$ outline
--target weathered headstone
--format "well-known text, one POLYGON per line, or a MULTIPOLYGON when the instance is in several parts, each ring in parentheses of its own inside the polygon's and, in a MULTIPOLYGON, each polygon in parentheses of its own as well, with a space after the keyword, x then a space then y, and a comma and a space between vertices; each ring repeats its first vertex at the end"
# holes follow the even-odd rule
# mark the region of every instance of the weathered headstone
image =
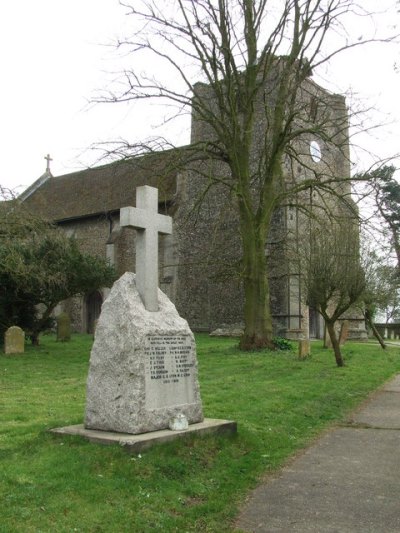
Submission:
POLYGON ((146 186, 137 189, 137 203, 140 208, 125 208, 125 214, 121 213, 121 225, 132 225, 140 228, 140 245, 137 251, 137 275, 127 272, 115 283, 103 305, 97 326, 90 361, 85 419, 85 428, 136 434, 170 428, 178 429, 203 420, 202 408, 197 373, 197 363, 194 337, 186 321, 180 317, 174 305, 157 286, 158 271, 157 248, 158 232, 169 233, 172 220, 157 213, 157 190, 146 186))
POLYGON ((306 359, 310 354, 311 353, 310 342, 309 340, 299 340, 298 353, 299 360, 300 359, 306 359))
POLYGON ((69 341, 71 338, 71 324, 69 315, 66 313, 62 313, 57 316, 56 320, 57 326, 57 341, 69 341))
POLYGON ((348 338, 349 332, 349 322, 348 320, 344 320, 341 325, 339 340, 339 344, 343 346, 346 342, 348 338))
POLYGON ((25 343, 25 333, 20 327, 16 326, 11 326, 5 333, 4 346, 4 350, 6 354, 15 354, 24 353, 25 343))

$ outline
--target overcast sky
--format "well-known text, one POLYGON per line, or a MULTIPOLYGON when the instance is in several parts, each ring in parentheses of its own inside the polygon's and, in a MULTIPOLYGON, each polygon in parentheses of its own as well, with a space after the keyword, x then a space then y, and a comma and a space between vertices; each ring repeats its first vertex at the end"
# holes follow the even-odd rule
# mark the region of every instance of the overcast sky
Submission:
MULTIPOLYGON (((87 104, 96 89, 100 89, 107 84, 107 73, 117 69, 115 56, 106 44, 127 30, 130 20, 116 0, 19 0, 3 2, 0 11, 0 42, 2 77, 0 107, 0 144, 1 156, 0 185, 8 187, 27 187, 45 171, 47 152, 52 156, 51 169, 53 175, 64 174, 93 163, 98 155, 87 149, 95 142, 121 138, 138 139, 154 134, 159 110, 149 109, 142 105, 141 109, 113 105, 93 106, 87 104)), ((373 136, 360 138, 356 141, 382 158, 400 152, 400 73, 395 69, 396 62, 400 66, 400 45, 380 45, 374 44, 337 59, 333 67, 334 76, 322 72, 322 78, 327 75, 326 83, 337 92, 343 92, 351 88, 357 97, 380 110, 369 114, 372 121, 392 123, 375 131, 373 136)), ((399 18, 391 12, 377 18, 378 29, 393 33, 396 23, 400 32, 399 18)), ((180 133, 181 142, 189 141, 188 129, 180 133)), ((392 0, 379 0, 379 8, 392 4, 392 0)), ((376 0, 362 0, 363 7, 369 3, 376 7, 376 0)), ((362 32, 358 24, 354 29, 354 33, 362 32)), ((371 160, 365 156, 366 167, 371 160)))

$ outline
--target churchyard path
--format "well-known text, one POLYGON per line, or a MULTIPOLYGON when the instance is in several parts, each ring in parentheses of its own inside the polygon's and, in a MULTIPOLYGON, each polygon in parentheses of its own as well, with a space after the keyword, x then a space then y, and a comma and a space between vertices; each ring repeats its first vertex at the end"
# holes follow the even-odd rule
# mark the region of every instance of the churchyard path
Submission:
POLYGON ((268 478, 252 492, 242 509, 236 524, 238 531, 266 533, 312 533, 400 533, 400 374, 375 393, 343 424, 327 432, 310 447, 294 459, 273 477, 268 478))

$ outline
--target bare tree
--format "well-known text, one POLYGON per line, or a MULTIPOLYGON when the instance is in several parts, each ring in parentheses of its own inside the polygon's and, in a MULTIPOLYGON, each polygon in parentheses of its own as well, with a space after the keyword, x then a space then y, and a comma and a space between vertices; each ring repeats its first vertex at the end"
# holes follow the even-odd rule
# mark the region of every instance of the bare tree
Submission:
POLYGON ((324 319, 332 344, 337 365, 342 367, 344 364, 337 335, 335 329, 335 323, 350 307, 359 301, 365 291, 365 275, 360 263, 358 231, 356 225, 347 216, 340 219, 338 218, 329 225, 325 222, 319 223, 314 221, 308 248, 304 247, 304 252, 301 257, 304 283, 305 296, 308 303, 320 312, 324 319))
POLYGON ((364 244, 362 247, 362 262, 366 280, 366 284, 362 299, 362 309, 365 319, 371 330, 383 349, 387 348, 375 324, 375 319, 378 311, 385 315, 386 323, 398 319, 400 311, 400 303, 398 266, 394 264, 390 256, 386 255, 381 255, 371 247, 364 244))
POLYGON ((213 184, 225 187, 235 202, 238 215, 242 250, 241 273, 245 294, 244 311, 245 331, 240 343, 243 349, 273 347, 268 274, 269 266, 265 248, 274 211, 285 202, 306 210, 304 203, 297 204, 302 192, 319 189, 336 196, 349 195, 349 187, 342 185, 350 179, 348 167, 335 165, 338 153, 348 162, 348 118, 343 98, 321 91, 310 79, 313 70, 344 49, 362 44, 358 38, 353 41, 345 33, 343 24, 348 16, 366 15, 353 0, 288 0, 271 4, 266 0, 135 0, 135 3, 119 2, 133 18, 137 30, 132 37, 119 40, 120 50, 144 57, 149 64, 160 60, 167 66, 168 78, 140 73, 133 68, 124 71, 121 89, 99 97, 99 101, 118 102, 146 99, 174 104, 179 115, 190 110, 207 135, 194 136, 192 143, 184 152, 184 165, 203 179, 203 187, 198 196, 199 203, 213 184), (321 157, 318 145, 314 145, 314 159, 310 161, 309 144, 315 138, 322 144, 324 154, 332 154, 317 165, 321 157), (340 43, 332 48, 330 37, 334 33, 340 43), (299 180, 295 170, 300 167, 306 170, 299 180))

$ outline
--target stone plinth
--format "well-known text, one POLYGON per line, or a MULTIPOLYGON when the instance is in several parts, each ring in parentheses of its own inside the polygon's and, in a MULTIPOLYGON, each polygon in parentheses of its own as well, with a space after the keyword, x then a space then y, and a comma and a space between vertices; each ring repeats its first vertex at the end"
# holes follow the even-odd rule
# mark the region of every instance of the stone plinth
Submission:
POLYGON ((158 312, 146 311, 136 287, 134 273, 125 273, 114 285, 108 297, 103 304, 95 335, 91 356, 87 387, 87 398, 84 428, 133 434, 139 434, 168 428, 171 419, 181 414, 185 416, 190 424, 201 422, 203 418, 197 372, 197 361, 194 337, 186 321, 179 316, 175 307, 158 288, 158 312))
POLYGON ((148 433, 136 435, 87 429, 82 425, 69 426, 50 430, 51 433, 62 435, 70 435, 79 436, 88 440, 91 442, 104 445, 118 445, 123 446, 125 450, 131 453, 136 453, 148 449, 154 445, 188 437, 199 436, 203 436, 209 434, 223 434, 232 435, 237 433, 237 426, 236 422, 227 420, 205 419, 201 422, 189 425, 188 429, 175 431, 167 429, 155 431, 148 433))

